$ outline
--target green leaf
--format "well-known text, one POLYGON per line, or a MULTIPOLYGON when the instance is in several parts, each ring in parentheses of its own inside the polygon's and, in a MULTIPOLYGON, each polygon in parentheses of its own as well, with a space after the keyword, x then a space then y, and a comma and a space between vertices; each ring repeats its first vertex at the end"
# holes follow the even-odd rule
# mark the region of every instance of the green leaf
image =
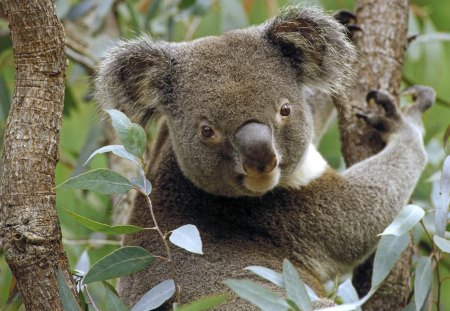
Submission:
POLYGON ((228 280, 224 282, 230 289, 240 297, 248 301, 258 307, 264 311, 285 311, 289 309, 289 305, 285 300, 266 288, 249 280, 228 280))
POLYGON ((407 247, 409 243, 409 236, 407 235, 400 236, 390 235, 382 236, 379 242, 375 256, 374 263, 372 281, 372 289, 377 288, 383 281, 387 276, 392 269, 396 262, 407 247))
POLYGON ((143 231, 145 228, 140 227, 133 225, 122 225, 112 226, 98 222, 77 214, 69 210, 65 210, 68 214, 74 218, 79 223, 95 232, 98 232, 110 235, 116 235, 129 234, 143 231))
POLYGON ((81 309, 73 293, 69 287, 63 274, 63 273, 60 268, 58 268, 57 273, 57 283, 59 294, 64 310, 69 311, 81 311, 81 309))
POLYGON ((143 128, 137 124, 131 122, 126 115, 119 111, 114 109, 106 110, 106 112, 111 116, 112 124, 118 135, 120 140, 124 146, 127 151, 138 158, 142 158, 145 151, 146 143, 146 136, 145 132, 143 128))
POLYGON ((202 249, 202 243, 198 229, 194 225, 188 224, 189 225, 184 225, 174 230, 170 235, 169 240, 174 244, 190 252, 199 254, 203 254, 202 249))
POLYGON ((178 8, 181 10, 185 9, 195 4, 196 0, 181 0, 178 5, 178 8))
POLYGON ((259 266, 249 266, 244 269, 244 270, 248 270, 265 279, 271 282, 281 288, 284 288, 284 282, 283 278, 281 274, 271 269, 265 267, 259 266))
POLYGON ((403 208, 393 221, 380 235, 394 235, 399 236, 403 235, 407 233, 422 219, 425 214, 424 210, 418 206, 414 205, 407 205, 403 207, 403 208))
POLYGON ((173 280, 169 279, 157 285, 151 289, 145 294, 140 299, 133 307, 131 311, 144 311, 156 309, 173 296, 175 292, 175 284, 173 280))
POLYGON ((432 277, 432 261, 430 257, 426 257, 422 256, 418 260, 416 268, 416 273, 414 287, 414 293, 416 310, 420 311, 424 303, 428 296, 429 291, 431 287, 432 277))
MULTIPOLYGON (((351 303, 356 302, 360 299, 352 283, 351 278, 347 278, 342 284, 340 284, 337 290, 337 296, 341 298, 344 303, 351 303)), ((357 311, 360 311, 361 309, 362 308, 358 307, 354 309, 357 311)))
POLYGON ((127 192, 132 189, 133 186, 128 179, 118 173, 111 170, 105 169, 98 169, 96 170, 90 171, 76 176, 69 179, 63 183, 56 187, 63 189, 82 189, 91 190, 103 194, 121 193, 122 194, 127 192))
POLYGON ((108 152, 112 152, 114 154, 118 156, 129 160, 136 164, 138 167, 142 167, 142 166, 139 159, 127 151, 125 150, 124 146, 120 145, 109 145, 100 148, 94 151, 89 157, 84 164, 85 165, 96 155, 108 152))
POLYGON ((119 249, 104 257, 94 264, 83 279, 83 283, 86 284, 98 281, 102 281, 118 277, 126 276, 144 269, 155 259, 148 251, 143 248, 134 246, 126 246, 119 249))
POLYGON ((248 25, 248 22, 246 14, 244 10, 243 5, 240 1, 236 0, 221 0, 220 3, 222 15, 222 23, 221 28, 222 32, 229 31, 229 30, 242 28, 248 25))
POLYGON ((126 139, 122 141, 126 150, 130 152, 132 154, 140 158, 142 158, 145 152, 147 137, 146 139, 146 134, 143 128, 139 125, 135 123, 133 123, 130 129, 129 134, 126 138, 126 139))
POLYGON ((217 295, 208 297, 204 297, 197 300, 188 304, 177 306, 176 310, 179 311, 205 311, 217 307, 222 304, 229 300, 231 298, 227 295, 223 294, 221 295, 217 295))
POLYGON ((287 295, 295 304, 305 311, 309 311, 313 310, 311 301, 308 294, 304 283, 299 276, 297 268, 291 263, 286 259, 284 259, 283 264, 283 277, 287 295))
POLYGON ((104 281, 103 283, 105 287, 106 293, 106 303, 107 311, 127 311, 129 310, 126 306, 120 299, 118 295, 113 286, 109 284, 110 283, 104 281))
POLYGON ((82 273, 82 275, 85 275, 89 269, 90 265, 90 260, 87 251, 88 250, 84 250, 77 262, 75 268, 77 271, 82 273))
POLYGON ((441 204, 437 204, 435 212, 435 231, 437 236, 444 237, 445 235, 445 230, 447 222, 447 217, 449 209, 450 199, 450 156, 447 156, 444 161, 442 171, 440 183, 440 188, 441 204))
POLYGON ((450 241, 436 235, 433 238, 433 240, 437 247, 442 251, 446 253, 450 253, 450 241))
POLYGON ((141 177, 135 177, 131 179, 131 183, 137 188, 148 195, 151 194, 152 190, 152 186, 149 180, 145 178, 141 177))
POLYGON ((286 298, 286 302, 289 304, 290 308, 289 311, 291 311, 291 309, 295 311, 302 311, 297 305, 295 302, 288 298, 287 300, 286 298))
POLYGON ((448 149, 447 148, 450 144, 449 145, 450 131, 450 125, 448 125, 444 134, 443 139, 443 143, 444 149, 448 149))

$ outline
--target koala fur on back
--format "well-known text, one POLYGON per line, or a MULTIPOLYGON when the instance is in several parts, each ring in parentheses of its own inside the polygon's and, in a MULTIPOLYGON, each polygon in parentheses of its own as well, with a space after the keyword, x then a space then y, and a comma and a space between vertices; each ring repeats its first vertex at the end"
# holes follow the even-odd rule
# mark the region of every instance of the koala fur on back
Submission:
MULTIPOLYGON (((228 32, 220 36, 179 43, 157 42, 144 38, 123 42, 109 52, 101 63, 96 81, 96 97, 103 106, 120 109, 133 119, 145 124, 151 117, 161 116, 162 120, 149 165, 148 178, 153 184, 152 202, 162 231, 169 231, 185 224, 195 224, 201 233, 205 255, 192 255, 174 246, 173 253, 183 303, 206 295, 226 291, 223 281, 229 278, 247 278, 252 276, 241 269, 251 265, 261 265, 278 270, 285 257, 295 263, 306 282, 320 295, 324 295, 322 283, 350 271, 374 251, 378 236, 407 201, 419 177, 425 161, 420 124, 420 109, 413 110, 406 116, 400 115, 386 135, 387 145, 383 151, 339 174, 330 168, 315 148, 313 142, 314 124, 310 106, 305 101, 305 87, 314 87, 335 97, 344 97, 352 76, 351 66, 356 54, 341 25, 331 17, 318 10, 292 7, 262 25, 228 32)), ((166 261, 157 261, 144 271, 120 280, 120 292, 127 304, 132 305, 150 288, 171 277, 166 261)), ((140 245, 156 255, 164 256, 164 248, 159 237, 152 231, 125 236, 124 245, 140 245)), ((153 226, 145 199, 138 197, 129 220, 131 224, 148 227, 153 226)), ((254 307, 236 299, 223 307, 224 310, 249 310, 254 307)))

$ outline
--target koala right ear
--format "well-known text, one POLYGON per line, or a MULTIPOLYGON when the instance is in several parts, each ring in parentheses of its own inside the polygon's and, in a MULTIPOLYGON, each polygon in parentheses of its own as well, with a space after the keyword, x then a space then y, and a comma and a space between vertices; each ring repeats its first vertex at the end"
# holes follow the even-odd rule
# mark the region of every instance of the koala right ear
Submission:
POLYGON ((170 92, 170 78, 171 60, 161 46, 147 38, 141 38, 134 40, 121 42, 106 54, 100 64, 95 81, 95 99, 105 108, 114 108, 122 111, 131 119, 144 125, 149 119, 160 111, 160 105, 167 97, 170 92))
POLYGON ((298 75, 300 82, 308 86, 316 87, 330 94, 337 95, 345 93, 347 87, 352 81, 354 74, 352 66, 356 57, 356 52, 354 47, 347 37, 345 28, 332 17, 324 13, 318 8, 305 8, 297 6, 293 6, 285 9, 266 26, 266 35, 269 40, 294 67, 298 75))

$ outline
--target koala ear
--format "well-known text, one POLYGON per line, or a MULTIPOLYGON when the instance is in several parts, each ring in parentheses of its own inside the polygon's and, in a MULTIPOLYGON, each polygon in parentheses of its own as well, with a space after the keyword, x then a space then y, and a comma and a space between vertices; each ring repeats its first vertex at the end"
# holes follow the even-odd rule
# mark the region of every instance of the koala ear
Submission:
POLYGON ((144 125, 153 116, 161 110, 161 104, 166 100, 170 93, 170 78, 171 60, 161 46, 147 38, 140 38, 132 41, 123 41, 109 51, 100 63, 97 75, 95 79, 95 99, 105 108, 112 108, 121 110, 131 119, 144 125))
POLYGON ((353 45, 347 37, 344 27, 332 17, 325 14, 318 8, 307 8, 291 7, 286 9, 269 23, 266 29, 268 40, 277 47, 296 69, 301 83, 309 86, 316 87, 334 95, 343 94, 354 75, 352 65, 356 57, 356 53, 353 45))

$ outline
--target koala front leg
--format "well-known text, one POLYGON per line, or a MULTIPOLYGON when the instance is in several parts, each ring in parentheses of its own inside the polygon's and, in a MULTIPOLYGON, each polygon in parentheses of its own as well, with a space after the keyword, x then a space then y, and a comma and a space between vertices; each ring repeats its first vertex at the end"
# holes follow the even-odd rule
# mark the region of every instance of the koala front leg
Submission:
POLYGON ((368 102, 372 101, 383 108, 385 114, 374 113, 364 114, 359 112, 357 116, 363 119, 368 124, 378 130, 386 142, 385 148, 377 154, 349 168, 342 174, 353 193, 355 204, 355 211, 346 211, 350 217, 348 231, 349 237, 356 234, 357 244, 364 245, 368 248, 376 244, 377 234, 381 233, 384 229, 393 219, 398 212, 408 201, 426 163, 426 155, 423 143, 423 129, 420 115, 431 106, 435 98, 435 93, 431 88, 420 86, 415 86, 406 90, 406 93, 412 94, 415 102, 401 112, 389 94, 383 91, 370 91, 367 97, 368 102))

